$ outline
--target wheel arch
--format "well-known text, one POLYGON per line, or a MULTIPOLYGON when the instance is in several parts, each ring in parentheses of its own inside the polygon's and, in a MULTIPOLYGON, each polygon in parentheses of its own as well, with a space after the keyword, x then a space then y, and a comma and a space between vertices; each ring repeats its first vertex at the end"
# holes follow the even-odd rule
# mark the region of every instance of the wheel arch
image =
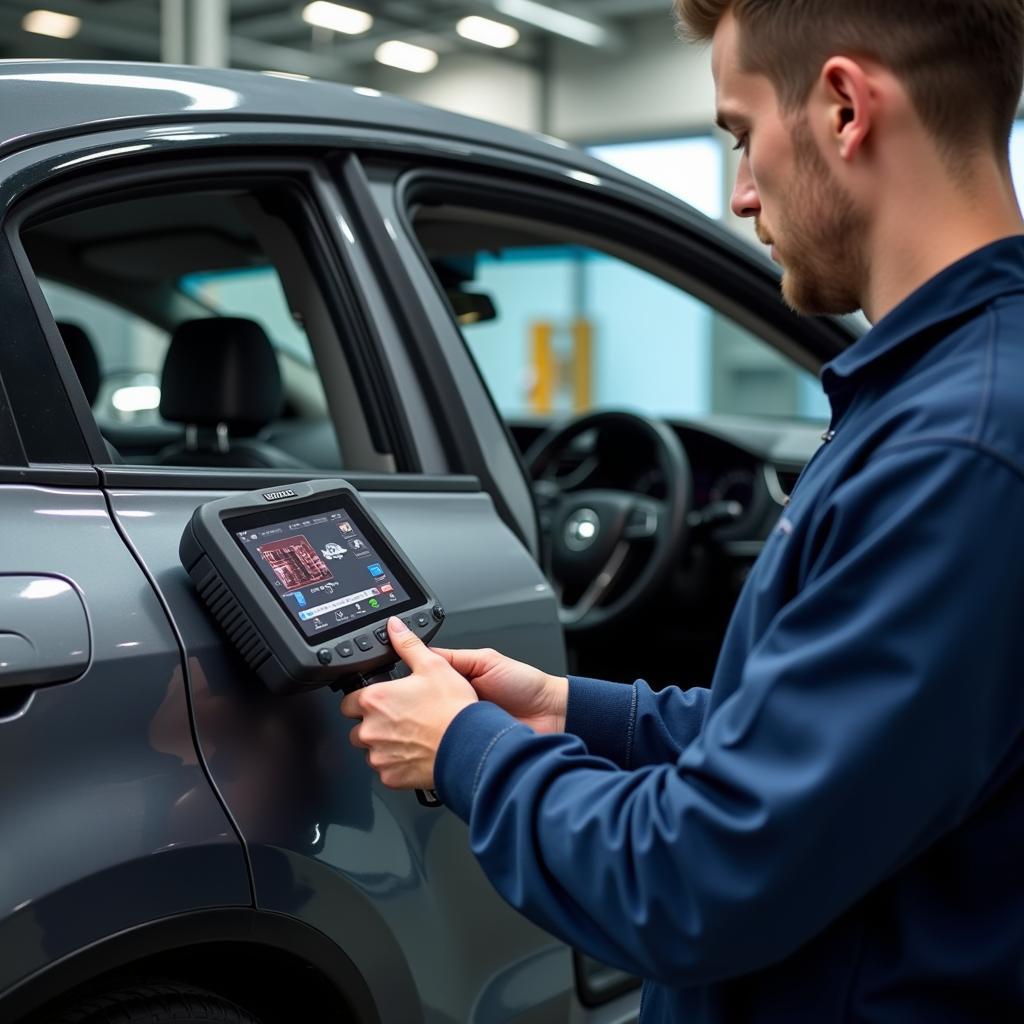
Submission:
POLYGON ((178 915, 138 926, 98 941, 43 968, 0 995, 0 1020, 29 1024, 40 1010, 107 979, 114 986, 127 976, 161 976, 203 987, 237 1002, 269 1024, 286 1024, 298 1005, 313 1019, 331 1019, 353 1024, 380 1024, 379 1012, 365 979, 342 949, 320 931, 285 915, 248 909, 222 909, 178 915))

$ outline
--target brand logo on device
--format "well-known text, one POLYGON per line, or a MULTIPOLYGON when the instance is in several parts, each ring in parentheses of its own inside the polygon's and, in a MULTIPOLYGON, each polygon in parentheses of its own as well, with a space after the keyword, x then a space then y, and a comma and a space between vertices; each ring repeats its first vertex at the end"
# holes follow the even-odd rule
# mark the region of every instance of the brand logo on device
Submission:
POLYGON ((287 498, 293 498, 297 497, 296 493, 293 490, 287 489, 269 492, 265 492, 263 495, 264 499, 269 502, 281 500, 287 498))

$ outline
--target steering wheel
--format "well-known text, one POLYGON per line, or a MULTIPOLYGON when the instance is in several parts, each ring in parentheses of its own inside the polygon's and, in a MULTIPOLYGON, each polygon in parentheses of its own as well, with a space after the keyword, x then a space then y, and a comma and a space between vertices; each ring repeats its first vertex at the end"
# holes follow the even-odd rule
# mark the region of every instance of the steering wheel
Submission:
POLYGON ((687 538, 687 518, 692 506, 693 487, 689 461, 679 436, 665 424, 630 412, 604 411, 581 416, 563 427, 548 430, 526 451, 525 462, 534 482, 540 517, 547 537, 546 568, 558 596, 560 618, 567 631, 580 632, 605 626, 625 618, 659 587, 677 564, 687 538), (621 489, 562 490, 555 482, 544 480, 544 473, 575 439, 588 431, 615 432, 623 442, 654 451, 654 462, 665 482, 665 499, 659 500, 621 489), (628 583, 622 583, 627 569, 633 575, 628 583), (572 603, 566 603, 566 594, 578 595, 572 603))

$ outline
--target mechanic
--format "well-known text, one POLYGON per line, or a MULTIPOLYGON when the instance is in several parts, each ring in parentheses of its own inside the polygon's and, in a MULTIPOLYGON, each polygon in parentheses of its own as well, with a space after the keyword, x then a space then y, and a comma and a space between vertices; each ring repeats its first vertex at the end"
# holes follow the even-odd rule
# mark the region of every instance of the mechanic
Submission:
POLYGON ((782 267, 784 298, 801 313, 838 314, 863 308, 874 328, 822 371, 834 417, 825 442, 805 471, 739 598, 710 689, 669 690, 552 676, 488 651, 430 651, 393 618, 390 637, 413 674, 345 697, 342 713, 361 720, 351 734, 388 787, 436 787, 447 806, 468 822, 474 853, 501 895, 535 922, 589 955, 646 978, 643 1022, 859 1022, 911 1024, 1024 1020, 1024 701, 1020 645, 1024 622, 1024 230, 1010 175, 1007 143, 1022 87, 1024 16, 1020 0, 676 0, 682 26, 692 38, 711 40, 719 119, 743 152, 731 207, 750 218, 782 267))

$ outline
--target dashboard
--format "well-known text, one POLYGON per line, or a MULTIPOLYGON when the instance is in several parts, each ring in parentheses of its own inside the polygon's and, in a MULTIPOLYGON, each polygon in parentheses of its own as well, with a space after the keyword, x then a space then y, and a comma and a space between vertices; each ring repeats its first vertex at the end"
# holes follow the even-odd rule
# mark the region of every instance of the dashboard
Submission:
MULTIPOLYGON (((715 416, 698 420, 665 421, 680 438, 689 460, 693 479, 693 514, 699 523, 701 514, 723 503, 736 503, 742 511, 713 532, 722 542, 756 542, 767 536, 799 475, 822 441, 823 423, 715 416)), ((545 477, 563 491, 591 488, 613 488, 661 499, 666 487, 659 468, 635 444, 590 432, 570 443, 545 477)), ((523 453, 551 424, 541 420, 521 420, 508 424, 515 440, 523 453)))

